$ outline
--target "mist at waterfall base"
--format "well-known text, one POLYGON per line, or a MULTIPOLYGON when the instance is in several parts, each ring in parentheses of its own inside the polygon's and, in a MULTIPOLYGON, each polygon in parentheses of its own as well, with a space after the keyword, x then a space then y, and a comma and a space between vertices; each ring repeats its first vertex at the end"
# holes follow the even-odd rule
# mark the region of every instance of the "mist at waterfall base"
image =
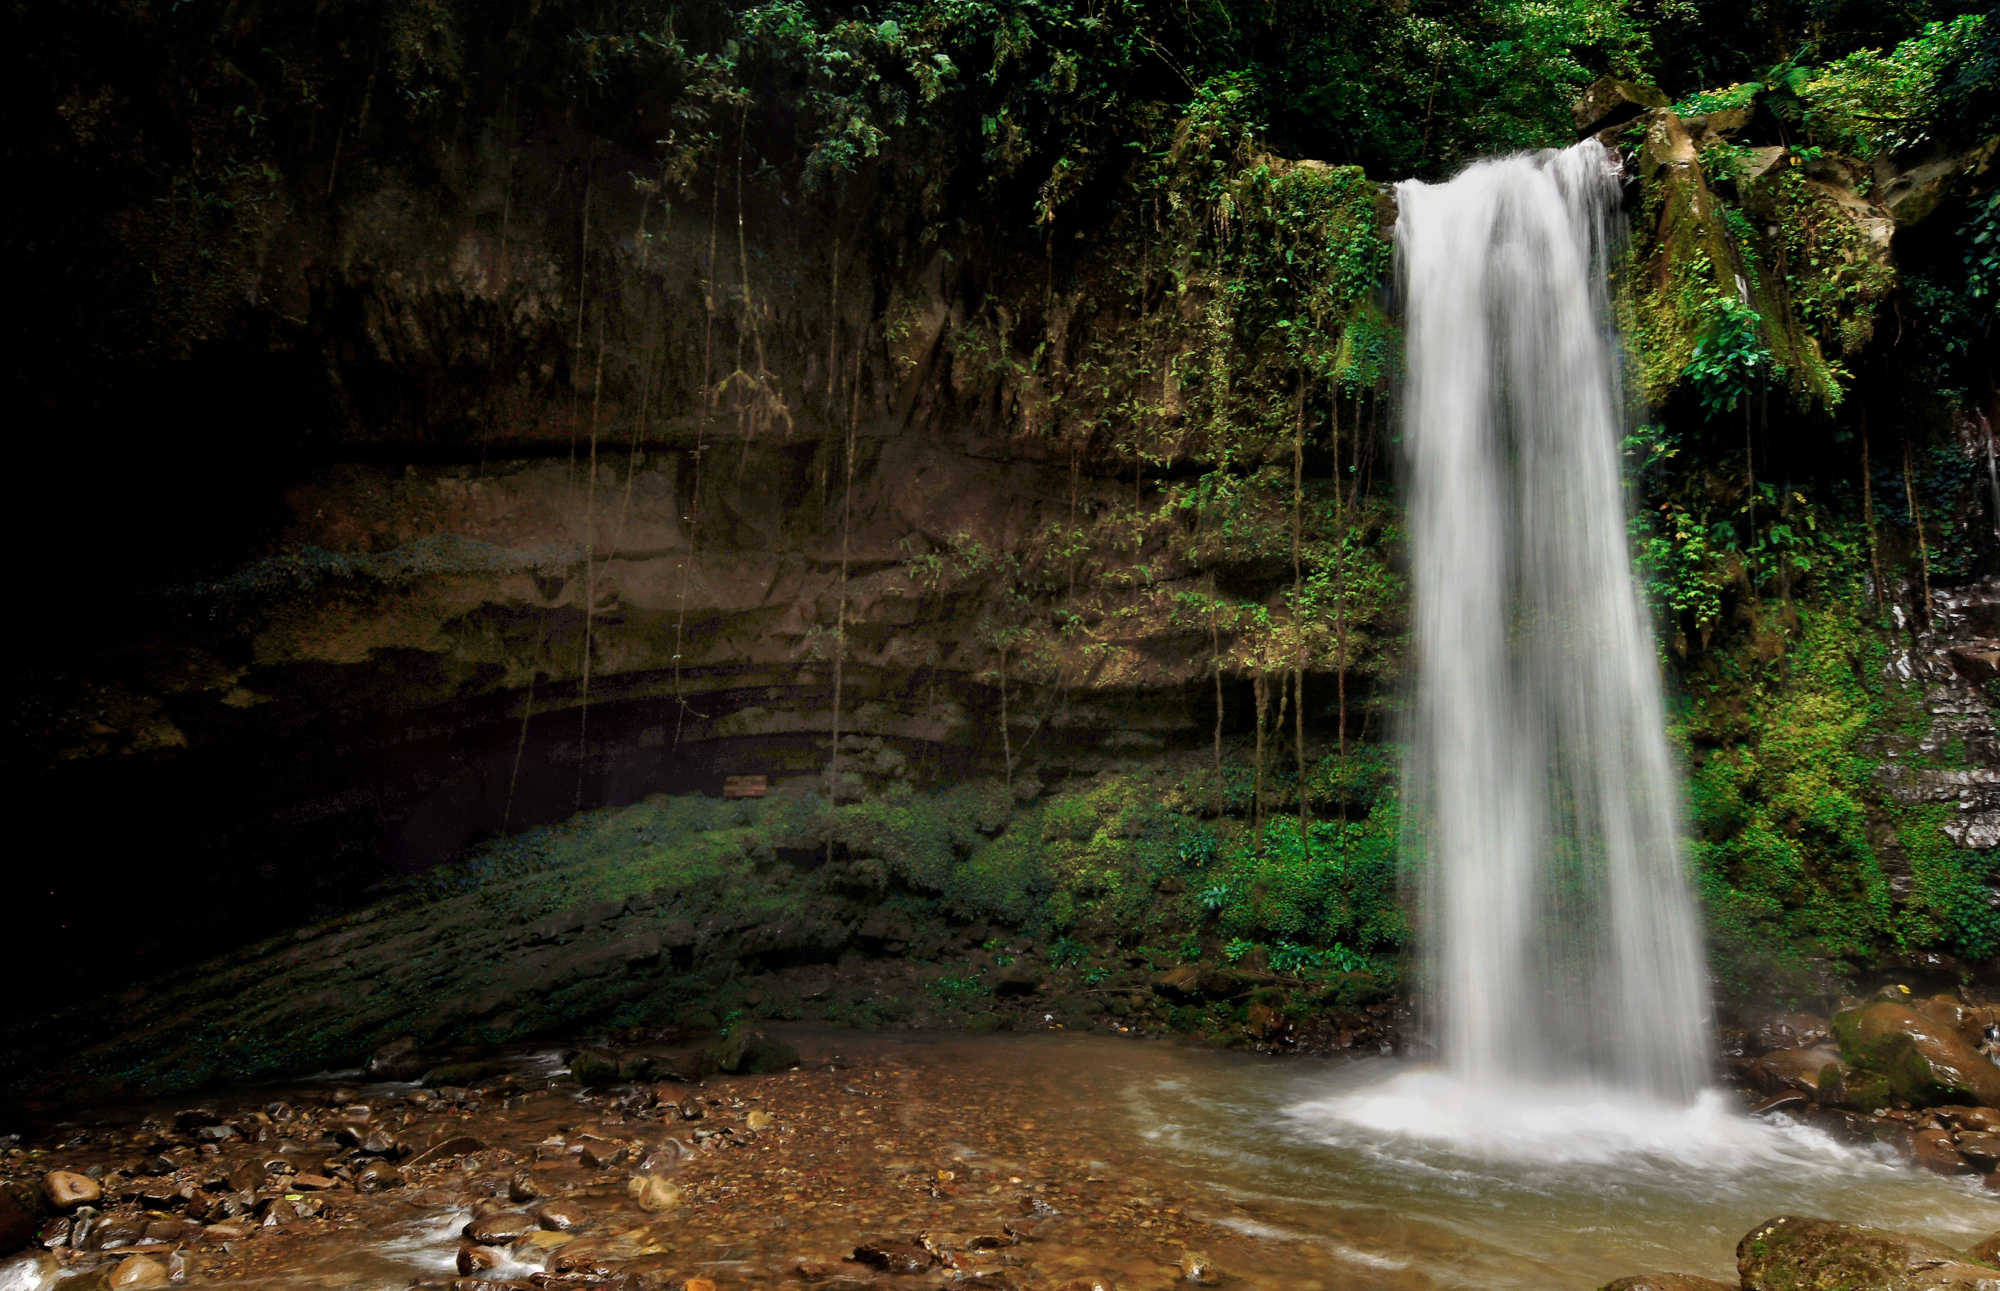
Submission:
POLYGON ((1681 860, 1676 782, 1666 739, 1656 648, 1631 568, 1618 452, 1623 430, 1620 352, 1607 301, 1607 272, 1620 186, 1606 150, 1589 140, 1568 150, 1480 161, 1444 185, 1400 184, 1396 234, 1408 351, 1404 428, 1413 584, 1415 677, 1405 789, 1413 858, 1425 876, 1422 911, 1426 1007, 1438 1065, 1301 1105, 1293 1113, 1325 1135, 1391 1136, 1485 1158, 1600 1164, 1626 1156, 1745 1160, 1796 1146, 1768 1127, 1728 1113, 1709 1083, 1708 1002, 1697 916, 1681 860))

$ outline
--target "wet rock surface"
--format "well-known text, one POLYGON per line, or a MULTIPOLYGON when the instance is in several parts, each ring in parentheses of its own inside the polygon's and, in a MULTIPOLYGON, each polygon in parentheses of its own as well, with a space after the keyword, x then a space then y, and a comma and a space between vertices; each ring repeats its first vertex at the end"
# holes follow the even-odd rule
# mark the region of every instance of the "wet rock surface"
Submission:
POLYGON ((1944 1245, 1921 1237, 1817 1219, 1783 1216, 1758 1226, 1745 1236, 1738 1248, 1738 1265, 1743 1291, 1844 1291, 1848 1288, 1868 1288, 1875 1291, 1991 1291, 2000 1285, 2000 1269, 1944 1245))
POLYGON ((1955 1016, 1969 1011, 1950 999, 1936 1002, 1928 1013, 1889 999, 1837 1014, 1832 1021, 1845 1060, 1885 1076, 1893 1096, 1903 1103, 1922 1105, 1949 1102, 1970 1102, 2000 1108, 2000 1068, 1979 1052, 1972 1041, 1957 1030, 1971 1020, 1955 1016))
MULTIPOLYGON (((1131 1128, 1074 1098, 1051 1100, 1051 1082, 1120 1053, 1153 1053, 1120 1078, 1140 1089, 1183 1069, 1168 1046, 1050 1037, 954 1039, 788 1032, 798 1065, 773 1073, 581 1085, 548 1053, 466 1061, 489 1074, 452 1086, 309 1084, 210 1094, 197 1114, 170 1104, 120 1105, 33 1132, 0 1157, 0 1198, 28 1197, 31 1225, 16 1241, 74 1291, 97 1291, 130 1265, 129 1285, 550 1291, 732 1291, 759 1286, 863 1291, 955 1287, 1161 1291, 1190 1286, 1357 1291, 1426 1291, 1484 1283, 1470 1273, 1360 1249, 1454 1252, 1463 1242, 1383 1213, 1304 1232, 1297 1215, 1190 1179, 1186 1159, 1135 1152, 1131 1128), (60 1213, 47 1200, 46 1178, 57 1169, 99 1184, 100 1201, 60 1213), (370 1155, 365 1140, 379 1131, 400 1158, 370 1155)), ((610 1053, 624 1069, 642 1052, 673 1068, 709 1048, 683 1038, 616 1035, 568 1051, 610 1053)), ((1967 1162, 2000 1110, 1953 1104, 1926 1113, 1967 1162)), ((1617 1291, 1711 1291, 1729 1283, 1652 1273, 1610 1284, 1617 1291)), ((1856 1116, 1913 1138, 1914 1121, 1856 1116)), ((1776 1041, 1821 1033, 1798 1018, 1776 1041)), ((1207 1052, 1203 1063, 1256 1063, 1207 1052)))
MULTIPOLYGON (((396 1284, 418 1287, 719 1291, 735 1287, 890 1288, 952 1285, 1047 1290, 1088 1285, 1124 1290, 1223 1285, 1240 1269, 1272 1267, 1276 1285, 1308 1285, 1316 1261, 1327 1287, 1340 1262, 1309 1244, 1283 1243, 1274 1263, 1268 1242, 1223 1225, 1167 1175, 1112 1169, 1030 1080, 995 1082, 993 1066, 917 1056, 877 1042, 855 1057, 766 1035, 755 1039, 790 1058, 783 1070, 683 1081, 587 1084, 524 1061, 486 1063, 492 1073, 463 1086, 347 1088, 289 1086, 282 1100, 220 1097, 191 1117, 153 1106, 132 1109, 129 1120, 43 1132, 37 1145, 0 1158, 6 1177, 40 1194, 53 1174, 98 1187, 97 1203, 27 1223, 9 1242, 66 1277, 97 1279, 91 1286, 331 1286, 380 1264, 385 1234, 425 1233, 429 1264, 396 1284), (370 1154, 362 1128, 387 1138, 403 1161, 370 1154)), ((1429 1287, 1429 1281, 1392 1278, 1367 1285, 1429 1287)), ((626 1060, 611 1046, 585 1052, 626 1060)))
POLYGON ((1849 999, 1829 1016, 1795 1012, 1765 1014, 1743 1027, 1724 1030, 1724 1074, 1738 1083, 1747 1108, 1757 1114, 1788 1117, 1822 1130, 1844 1144, 1884 1146, 1908 1163, 1946 1175, 1974 1177, 1985 1189, 2000 1192, 2000 1055, 2000 1006, 1974 987, 1922 998, 1904 986, 1890 985, 1868 1000, 1849 999))

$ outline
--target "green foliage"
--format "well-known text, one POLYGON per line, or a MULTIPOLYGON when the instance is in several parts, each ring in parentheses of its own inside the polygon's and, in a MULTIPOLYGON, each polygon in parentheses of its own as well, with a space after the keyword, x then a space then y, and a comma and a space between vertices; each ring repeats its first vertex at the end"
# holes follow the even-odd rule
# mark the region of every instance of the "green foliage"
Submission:
MULTIPOLYGON (((1924 726, 1918 696, 1883 680, 1884 649, 1874 633, 1847 611, 1831 607, 1804 613, 1800 634, 1782 659, 1698 689, 1675 734, 1693 753, 1689 792, 1696 839, 1692 857, 1709 916, 1711 940, 1724 981, 1738 992, 1800 990, 1808 958, 1825 958, 1849 972, 1894 951, 1942 949, 1979 963, 2000 950, 2000 918, 1988 904, 1994 859, 1954 848, 1940 829, 1944 808, 1900 803, 1876 778, 1875 740, 1906 723, 1924 726), (1910 866, 1911 890, 1894 906, 1869 823, 1883 821, 1910 866)), ((1937 765, 1919 757, 1905 766, 1937 765)))
POLYGON ((1734 412, 1754 391, 1762 376, 1772 369, 1772 357, 1759 335, 1761 318, 1752 307, 1735 297, 1719 296, 1711 298, 1707 331, 1694 345, 1692 356, 1682 375, 1694 386, 1706 415, 1712 418, 1726 412, 1734 412))
POLYGON ((1783 668, 1746 682, 1742 692, 1718 686, 1695 698, 1695 706, 1679 733, 1698 751, 1689 789, 1696 840, 1692 857, 1710 916, 1711 937, 1729 979, 1742 988, 1745 976, 1796 973, 1805 956, 1822 955, 1851 963, 1869 956, 1890 934, 1889 892, 1865 832, 1872 762, 1856 749, 1880 701, 1857 680, 1856 652, 1865 649, 1852 621, 1831 611, 1813 616, 1783 668), (1738 723, 1736 701, 1747 709, 1738 723))
POLYGON ((1963 64, 1988 34, 1991 15, 1972 13, 1948 21, 1927 23, 1920 34, 1888 50, 1858 49, 1815 70, 1801 90, 1809 129, 1818 137, 1862 158, 1915 148, 1956 124, 1941 115, 1947 71, 1963 64))

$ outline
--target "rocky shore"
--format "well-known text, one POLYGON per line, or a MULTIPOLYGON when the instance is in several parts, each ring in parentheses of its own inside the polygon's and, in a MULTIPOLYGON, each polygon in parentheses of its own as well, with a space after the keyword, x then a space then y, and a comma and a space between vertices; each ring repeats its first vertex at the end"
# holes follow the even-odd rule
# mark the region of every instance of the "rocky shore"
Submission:
MULTIPOLYGON (((107 1109, 103 1120, 50 1126, 0 1153, 0 1241, 23 1252, 0 1264, 0 1286, 78 1291, 185 1284, 316 1286, 338 1274, 402 1275, 411 1288, 514 1291, 792 1286, 845 1291, 900 1287, 1136 1288, 1218 1284, 1256 1239, 1212 1201, 1197 1207, 1167 1182, 1108 1169, 1086 1131, 1030 1088, 997 1088, 986 1068, 873 1044, 857 1058, 747 1032, 714 1049, 656 1042, 625 1047, 532 1055, 432 1069, 423 1084, 295 1084, 195 1106, 107 1109)), ((414 1057, 404 1046, 378 1056, 377 1070, 397 1071, 414 1057)))
MULTIPOLYGON (((1130 1140, 1076 1101, 1049 1098, 1063 1055, 1019 1048, 1029 1040, 770 1030, 740 1023, 720 1042, 674 1031, 603 1035, 586 1047, 536 1052, 425 1055, 408 1039, 382 1048, 359 1073, 220 1091, 200 1102, 122 1102, 41 1118, 0 1146, 0 1286, 13 1291, 93 1291, 165 1285, 265 1287, 404 1286, 432 1291, 710 1291, 759 1285, 849 1291, 972 1285, 1033 1291, 1167 1291, 1178 1284, 1425 1291, 1445 1284, 1429 1271, 1293 1231, 1251 1197, 1197 1184, 1170 1163, 1133 1156, 1130 1140)), ((1758 1225, 1737 1250, 1743 1291, 1862 1286, 1890 1290, 2000 1286, 1995 1238, 1966 1252, 1922 1238, 1795 1216, 1758 1225)), ((1645 1275, 1611 1282, 1605 1291, 1705 1291, 1730 1284, 1681 1275, 1645 1275)), ((1849 1114, 1909 1134, 1902 1120, 1849 1114)), ((1439 1241, 1405 1225, 1398 1241, 1439 1241)))
POLYGON ((1919 998, 1904 986, 1891 986, 1828 1017, 1800 1012, 1767 1015, 1756 1025, 1726 1034, 1724 1068, 1738 1080, 1758 1111, 1795 1117, 1848 1143, 1882 1143, 1908 1162, 1942 1174, 1976 1176, 1987 1189, 2000 1191, 2000 1098, 2000 1007, 1967 990, 1919 998))

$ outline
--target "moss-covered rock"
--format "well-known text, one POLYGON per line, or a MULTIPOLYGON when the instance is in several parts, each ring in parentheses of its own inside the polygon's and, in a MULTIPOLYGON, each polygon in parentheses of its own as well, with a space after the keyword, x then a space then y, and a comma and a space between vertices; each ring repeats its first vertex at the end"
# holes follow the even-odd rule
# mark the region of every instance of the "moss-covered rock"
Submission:
POLYGON ((1737 1284, 1692 1275, 1668 1273, 1662 1273, 1636 1275, 1620 1278, 1604 1285, 1599 1291, 1737 1291, 1737 1284))
POLYGON ((1737 1260, 1743 1291, 1989 1291, 2000 1283, 2000 1271, 1930 1239, 1832 1221, 1797 1217, 1779 1217, 1757 1226, 1738 1243, 1737 1260))
POLYGON ((1890 1105, 1894 1098, 1888 1079, 1879 1074, 1854 1067, 1844 1062, 1828 1063, 1819 1073, 1814 1097, 1821 1105, 1863 1112, 1872 1112, 1890 1105))
POLYGON ((1844 1057, 1851 1064, 1884 1077, 1894 1097, 1916 1105, 1969 1102, 2000 1108, 2000 1071, 1959 1034, 1916 1010, 1892 1001, 1879 1001, 1836 1014, 1831 1025, 1844 1057))
POLYGON ((620 1079, 621 1069, 618 1057, 609 1051, 600 1049, 590 1049, 579 1053, 570 1063, 570 1074, 577 1083, 588 1086, 612 1083, 620 1079))
POLYGON ((788 1069, 799 1064, 800 1056, 796 1048, 788 1043, 758 1031, 739 1029, 722 1042, 715 1051, 715 1065, 719 1070, 733 1074, 760 1074, 788 1069))

